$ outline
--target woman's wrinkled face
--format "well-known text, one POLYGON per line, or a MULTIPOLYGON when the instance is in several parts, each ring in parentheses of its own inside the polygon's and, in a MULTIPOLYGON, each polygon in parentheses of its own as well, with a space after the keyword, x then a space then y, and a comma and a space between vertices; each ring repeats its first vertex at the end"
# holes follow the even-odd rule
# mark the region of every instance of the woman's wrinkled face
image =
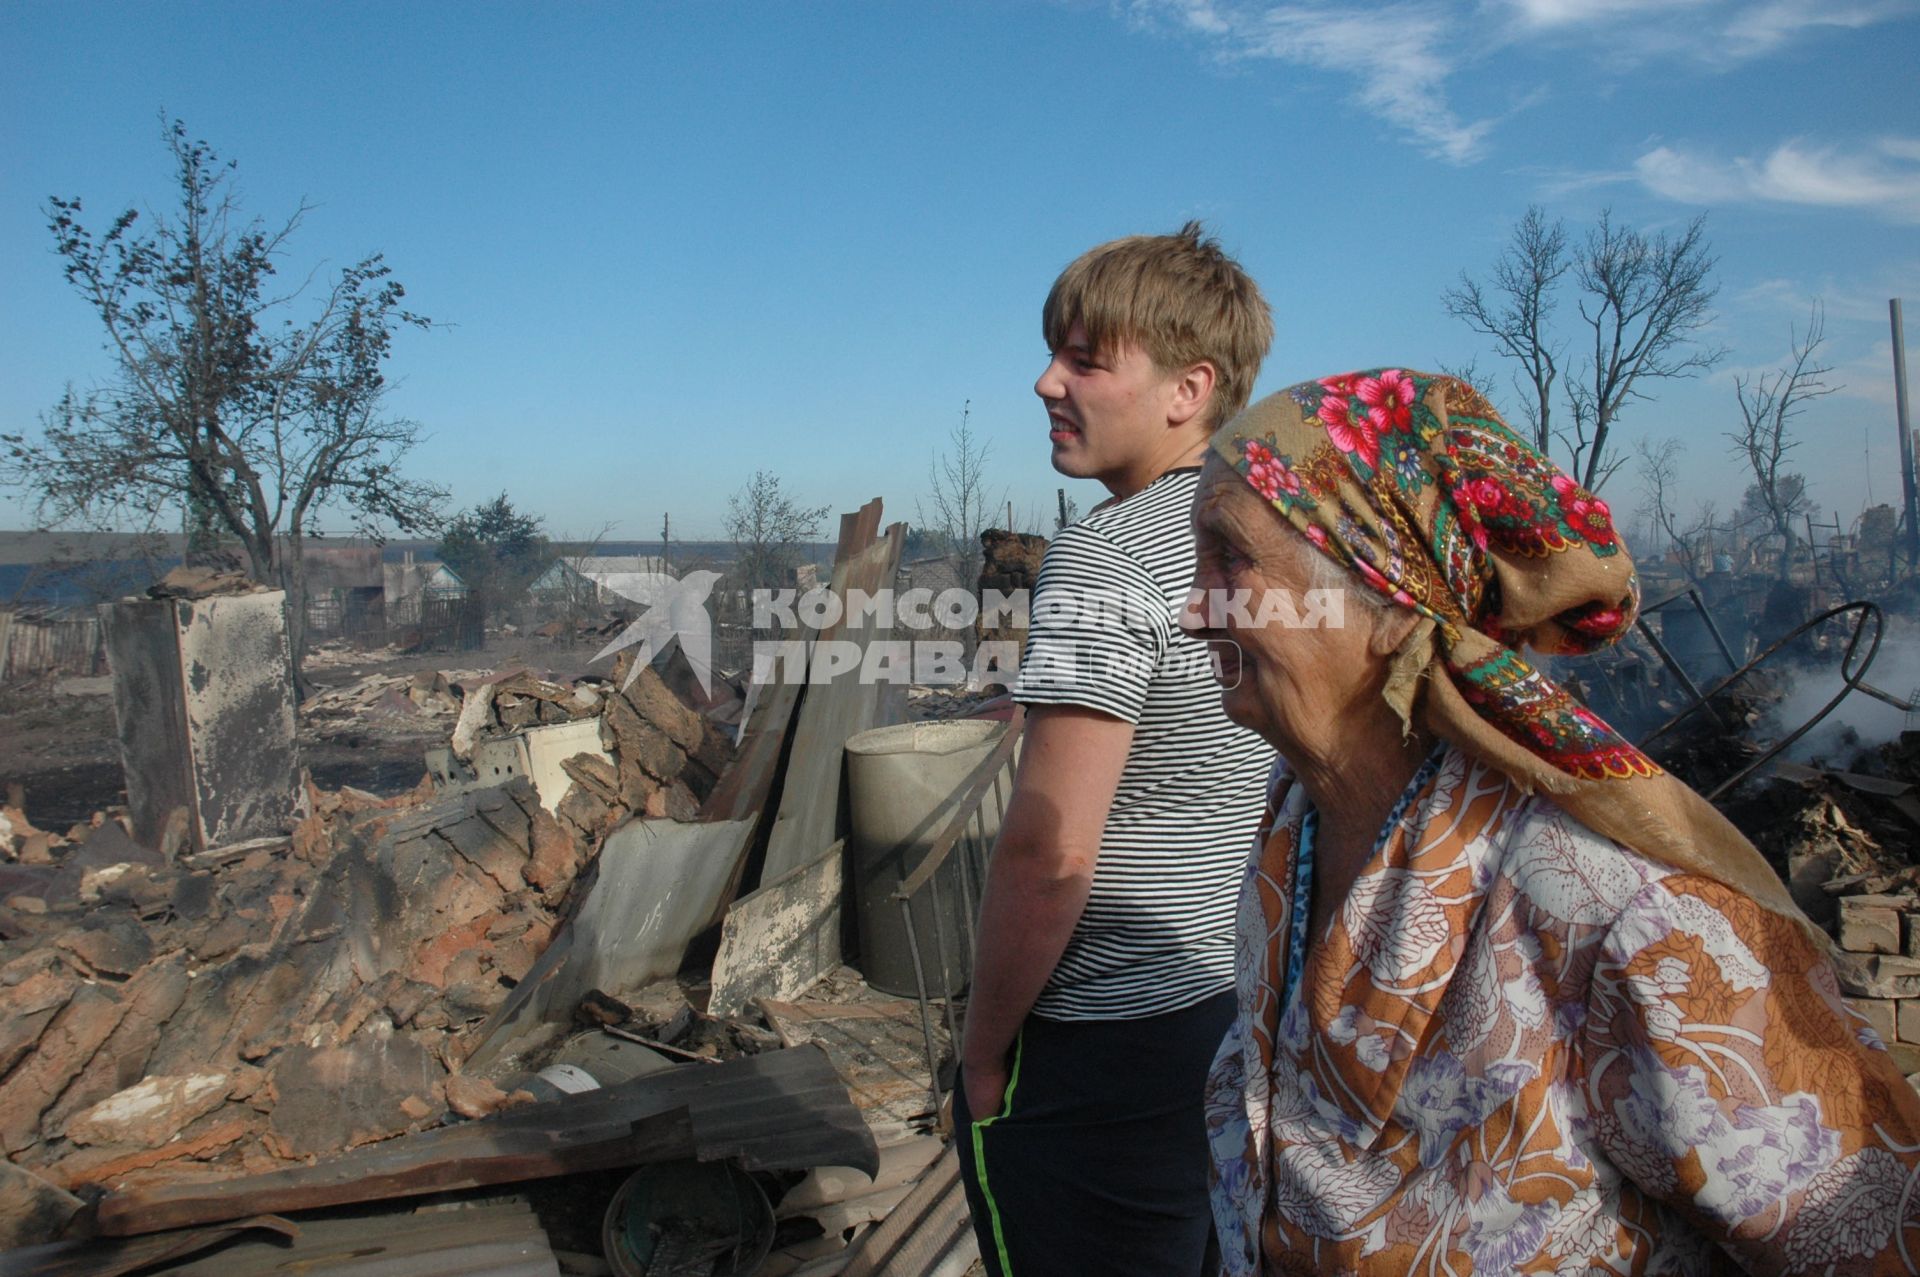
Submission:
POLYGON ((1372 649, 1383 614, 1347 587, 1322 584, 1347 573, 1317 571, 1310 557, 1320 553, 1221 458, 1210 454, 1201 474, 1192 515, 1198 563, 1192 591, 1179 619, 1184 630, 1209 644, 1228 718, 1262 735, 1284 753, 1323 750, 1351 714, 1380 710, 1388 659, 1372 649))

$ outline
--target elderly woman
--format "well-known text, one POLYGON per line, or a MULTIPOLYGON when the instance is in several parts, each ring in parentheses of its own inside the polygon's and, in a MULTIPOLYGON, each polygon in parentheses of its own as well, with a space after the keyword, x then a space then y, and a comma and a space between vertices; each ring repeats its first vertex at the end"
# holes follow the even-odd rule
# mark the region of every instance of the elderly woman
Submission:
POLYGON ((1844 1005, 1822 941, 1751 846, 1716 812, 1558 688, 1519 651, 1584 652, 1622 635, 1637 608, 1637 581, 1605 507, 1509 431, 1479 394, 1455 379, 1386 369, 1301 384, 1253 406, 1216 434, 1195 501, 1200 576, 1183 622, 1218 653, 1228 716, 1266 736, 1284 755, 1240 902, 1239 1016, 1219 1050, 1207 1094, 1217 1220, 1227 1273, 1715 1272, 1914 1272, 1920 1261, 1920 1103, 1868 1026, 1844 1005), (1307 594, 1348 584, 1343 615, 1307 594))

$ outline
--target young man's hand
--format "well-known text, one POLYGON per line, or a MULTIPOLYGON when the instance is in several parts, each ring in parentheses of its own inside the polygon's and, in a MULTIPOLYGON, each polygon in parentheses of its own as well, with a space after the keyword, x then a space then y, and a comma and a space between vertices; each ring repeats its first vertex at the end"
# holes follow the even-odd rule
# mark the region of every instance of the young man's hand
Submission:
POLYGON ((979 1065, 963 1064, 960 1073, 961 1082, 965 1090, 967 1107, 971 1120, 978 1122, 994 1116, 1000 1112, 1010 1071, 1002 1064, 979 1065))

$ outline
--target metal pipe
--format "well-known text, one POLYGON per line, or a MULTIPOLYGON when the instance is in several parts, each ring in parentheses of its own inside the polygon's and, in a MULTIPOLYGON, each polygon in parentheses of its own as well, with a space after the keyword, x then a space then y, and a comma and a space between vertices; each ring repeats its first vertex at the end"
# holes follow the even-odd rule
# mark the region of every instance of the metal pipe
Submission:
POLYGON ((937 878, 929 882, 936 934, 936 959, 939 966, 945 1015, 949 1037, 949 1049, 957 1055, 959 1047, 958 1027, 955 1017, 955 999, 947 953, 942 903, 937 878))
POLYGON ((965 851, 958 865, 957 881, 961 899, 961 920, 966 951, 970 960, 974 945, 974 907, 971 877, 977 857, 978 841, 969 836, 965 851))
POLYGON ((1907 544, 1909 568, 1920 562, 1920 501, 1917 497, 1913 435, 1910 429, 1901 298, 1889 300, 1895 387, 1896 415, 1902 470, 1907 544))
POLYGON ((928 1069, 933 1112, 938 1115, 943 1099, 938 1074, 938 1062, 935 1049, 932 1022, 929 1008, 925 976, 912 916, 910 896, 899 895, 909 947, 912 954, 925 1055, 928 1069))
POLYGON ((1719 725, 1723 727, 1729 726, 1718 708, 1709 702, 1683 668, 1661 642, 1642 618, 1635 623, 1656 653, 1693 699, 1694 703, 1685 713, 1704 705, 1719 725))
POLYGON ((1840 662, 1841 690, 1801 725, 1777 741, 1705 795, 1710 801, 1730 790, 1806 734, 1854 690, 1862 691, 1897 707, 1911 711, 1915 707, 1912 701, 1903 701, 1863 681, 1877 653, 1884 629, 1884 615, 1874 603, 1862 600, 1843 604, 1820 613, 1780 638, 1711 689, 1701 701, 1684 709, 1643 737, 1638 743, 1642 749, 1700 708, 1727 687, 1749 674, 1804 634, 1847 612, 1861 613, 1850 634, 1840 662), (1870 621, 1873 627, 1864 655, 1858 655, 1870 621))
POLYGON ((1728 644, 1721 633, 1711 612, 1697 588, 1689 587, 1687 591, 1728 665, 1730 671, 1739 668, 1739 662, 1734 656, 1728 644))

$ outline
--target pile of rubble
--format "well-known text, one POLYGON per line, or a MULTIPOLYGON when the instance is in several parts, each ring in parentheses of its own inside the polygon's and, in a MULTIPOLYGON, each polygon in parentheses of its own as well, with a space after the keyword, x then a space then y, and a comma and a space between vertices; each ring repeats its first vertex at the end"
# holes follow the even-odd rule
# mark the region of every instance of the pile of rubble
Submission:
POLYGON ((0 916, 0 981, 10 1013, 0 1035, 0 1142, 9 1158, 62 1188, 171 1175, 189 1161, 209 1172, 253 1172, 438 1124, 451 1111, 471 1118, 507 1100, 493 1085, 462 1077, 463 1037, 493 1014, 547 946, 568 896, 608 825, 632 810, 696 806, 725 764, 730 745, 646 669, 622 693, 613 682, 566 690, 523 674, 484 684, 466 699, 482 735, 569 714, 598 720, 603 748, 562 764, 579 779, 552 815, 526 777, 446 795, 428 785, 395 799, 308 788, 306 815, 288 837, 196 856, 137 846, 114 815, 62 838, 33 829, 16 808, 0 817, 7 860, 0 916))
POLYGON ((172 862, 132 843, 111 817, 33 883, 14 878, 0 980, 11 1013, 0 1036, 0 1143, 11 1160, 63 1188, 168 1177, 189 1161, 210 1173, 255 1172, 437 1124, 452 1110, 471 1116, 503 1101, 494 1088, 460 1078, 461 1036, 488 1017, 543 949, 586 853, 519 784, 443 799, 417 794, 386 801, 352 793, 310 793, 311 811, 291 836, 222 864, 172 862))
POLYGON ((346 686, 322 689, 307 698, 300 707, 303 719, 317 735, 324 737, 357 727, 366 714, 395 714, 411 718, 420 716, 451 717, 458 714, 462 703, 461 686, 485 675, 467 671, 426 671, 411 675, 368 675, 346 686))
MULTIPOLYGON (((684 700, 651 665, 634 670, 631 655, 623 655, 608 677, 588 676, 567 684, 520 671, 469 686, 450 740, 448 776, 488 784, 500 775, 530 772, 562 823, 581 841, 595 845, 611 830, 634 816, 693 820, 733 753, 731 731, 684 700), (552 756, 563 776, 543 784, 535 756, 543 751, 552 756)), ((668 667, 669 675, 685 669, 684 661, 668 667)))
MULTIPOLYGON (((377 676, 309 700, 310 719, 376 714, 387 703, 456 720, 418 788, 393 798, 302 782, 294 818, 276 835, 223 844, 186 823, 156 840, 132 802, 58 836, 32 828, 15 802, 0 822, 0 1234, 0 1247, 44 1277, 147 1270, 217 1246, 231 1271, 331 1271, 344 1237, 358 1256, 434 1253, 459 1272, 492 1187, 652 1167, 673 1178, 725 1160, 756 1176, 771 1199, 763 1272, 954 1273, 964 1270, 972 1247, 951 1152, 927 1134, 939 1105, 938 1043, 929 1004, 865 992, 846 1007, 817 995, 843 970, 844 743, 859 731, 905 718, 904 707, 852 679, 772 684, 749 701, 731 687, 696 687, 684 660, 639 667, 624 656, 608 674, 561 681, 537 674, 377 676), (473 1229, 406 1212, 398 1201, 454 1187, 476 1194, 473 1229), (941 1260, 919 1264, 932 1230, 941 1260)), ((904 526, 880 533, 878 501, 844 519, 833 589, 874 591, 897 573, 904 526)), ((528 1256, 548 1254, 549 1240, 527 1212, 484 1217, 528 1256)), ((235 772, 210 777, 243 801, 262 785, 289 802, 288 788, 235 772)), ((969 796, 1003 781, 1015 738, 1010 729, 969 796)), ((948 815, 951 845, 973 810, 948 815)))

